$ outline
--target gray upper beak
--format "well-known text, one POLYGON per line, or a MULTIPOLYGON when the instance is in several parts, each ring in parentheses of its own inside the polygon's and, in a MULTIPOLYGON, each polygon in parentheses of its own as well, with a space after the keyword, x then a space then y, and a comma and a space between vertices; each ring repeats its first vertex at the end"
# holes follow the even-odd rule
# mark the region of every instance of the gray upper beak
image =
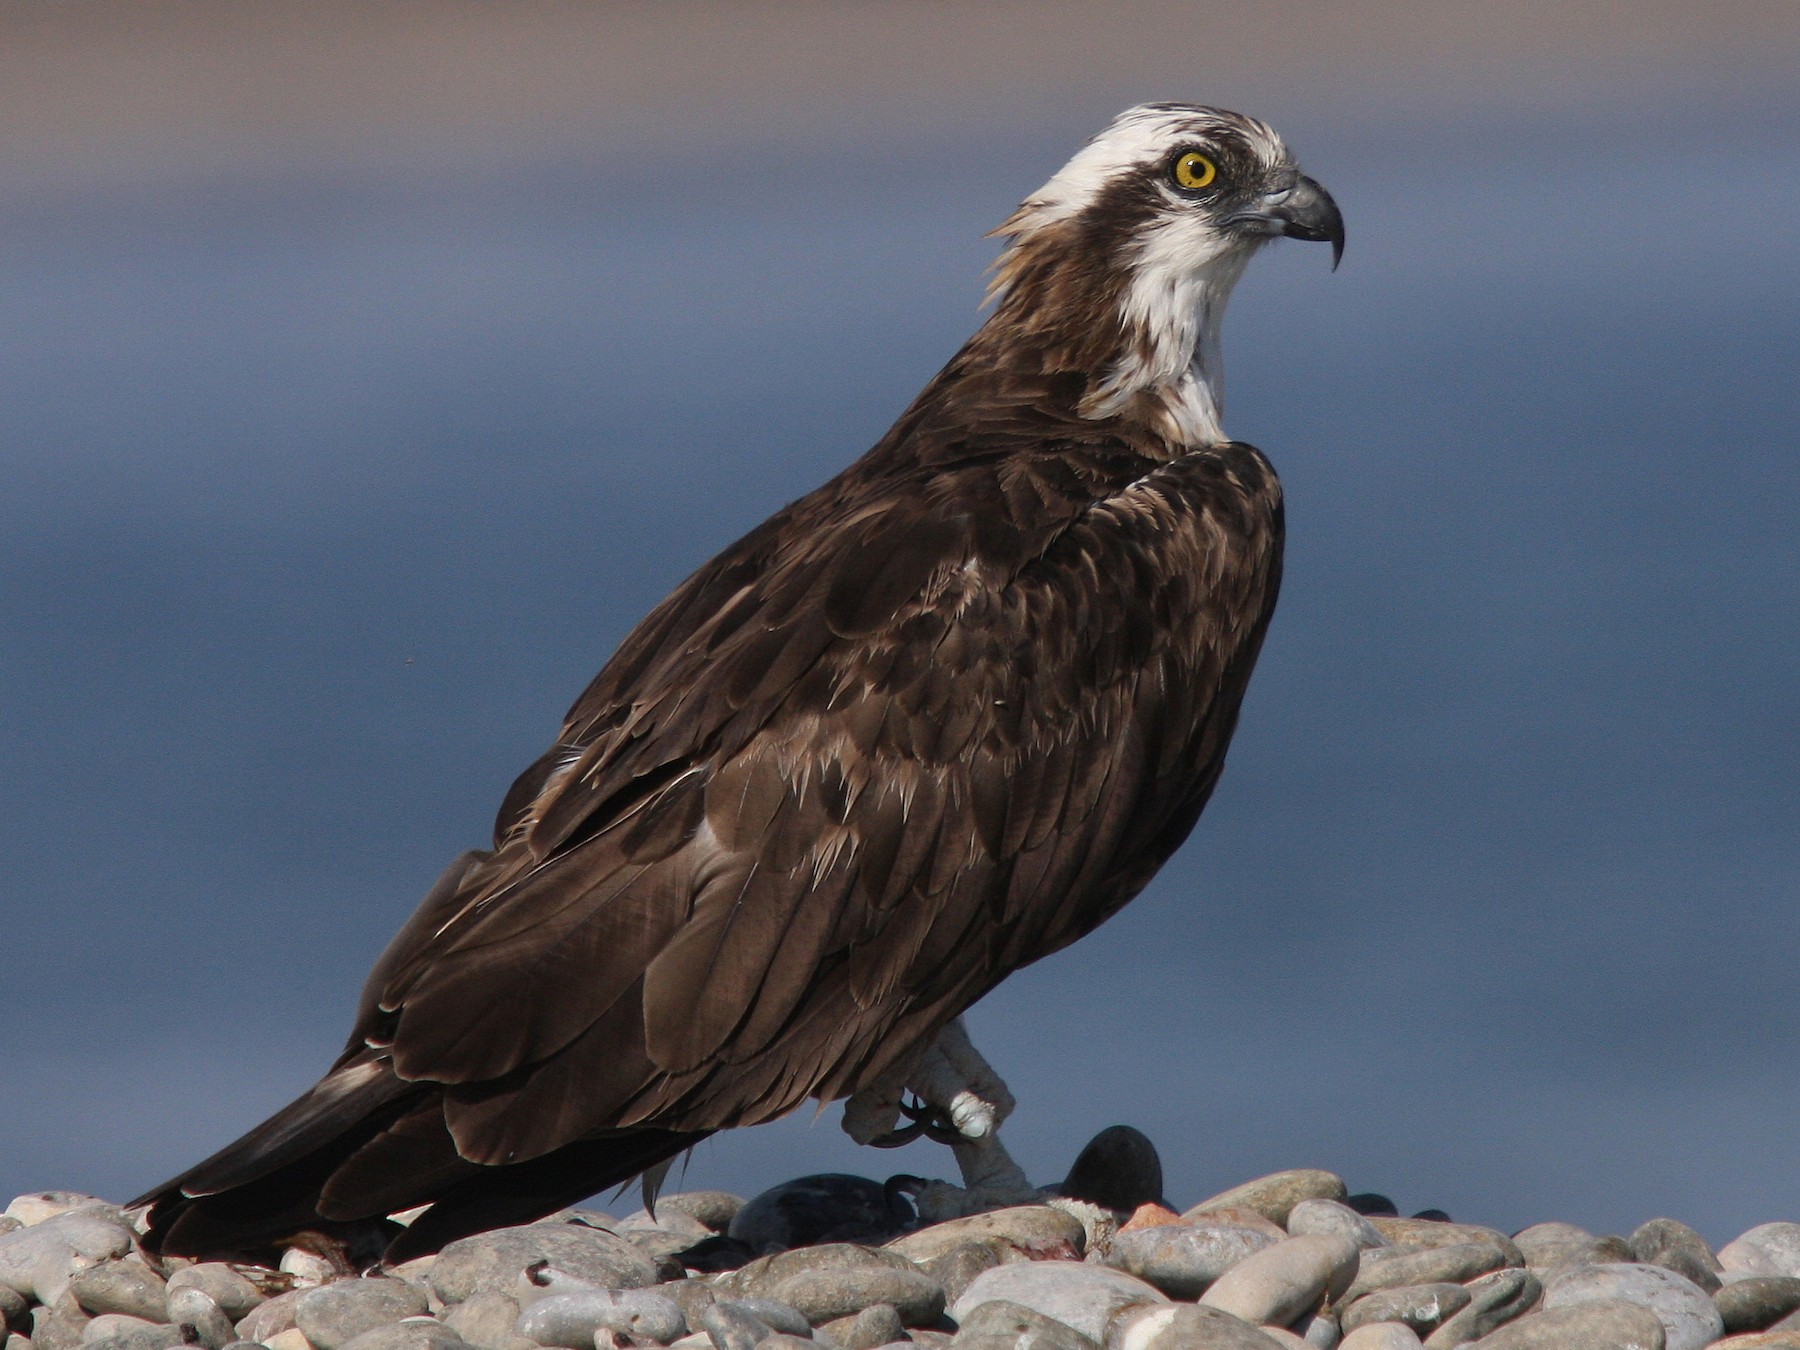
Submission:
POLYGON ((1342 215, 1329 193, 1316 181, 1305 175, 1300 175, 1279 202, 1271 204, 1263 214, 1263 218, 1274 224, 1281 235, 1312 241, 1330 241, 1333 247, 1332 265, 1335 270, 1342 256, 1345 240, 1345 229, 1342 215))

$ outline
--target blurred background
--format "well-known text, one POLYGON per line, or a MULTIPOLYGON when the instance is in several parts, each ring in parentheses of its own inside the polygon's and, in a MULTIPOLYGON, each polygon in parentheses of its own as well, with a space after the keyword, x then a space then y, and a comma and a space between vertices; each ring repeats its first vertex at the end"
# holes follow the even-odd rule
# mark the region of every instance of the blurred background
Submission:
MULTIPOLYGON (((1277 1167, 1324 1166, 1400 1202, 1510 1229, 1549 1218, 1614 1232, 1667 1213, 1721 1242, 1757 1221, 1800 1218, 1800 644, 1800 246, 1800 6, 1732 0, 889 4, 23 3, 0 9, 0 1126, 0 1194, 64 1186, 123 1200, 220 1146, 308 1085, 338 1049, 366 967, 451 855, 484 840, 497 801, 632 623, 706 556, 861 453, 974 327, 991 227, 1118 109, 1149 98, 1216 102, 1270 119, 1344 208, 1351 242, 1338 275, 1318 248, 1277 246, 1250 270, 1228 323, 1230 429, 1272 455, 1290 494, 1287 586, 1222 787, 1194 838, 1142 899, 1090 940, 1016 977, 972 1013, 973 1034, 1021 1099, 1009 1143, 1036 1180, 1057 1180, 1093 1132, 1123 1120, 1156 1139, 1178 1205, 1277 1167)), ((809 1170, 950 1172, 944 1150, 857 1151, 832 1109, 702 1145, 680 1183, 751 1191, 809 1170)))

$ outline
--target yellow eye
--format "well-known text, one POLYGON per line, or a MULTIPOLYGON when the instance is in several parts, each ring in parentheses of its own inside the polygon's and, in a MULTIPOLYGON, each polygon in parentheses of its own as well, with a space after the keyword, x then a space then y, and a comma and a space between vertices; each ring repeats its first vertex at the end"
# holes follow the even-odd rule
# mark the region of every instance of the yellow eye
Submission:
POLYGON ((1217 166, 1210 158, 1198 152, 1190 151, 1181 154, 1174 160, 1171 170, 1173 180, 1177 187, 1188 190, 1197 190, 1211 186, 1217 175, 1217 166))

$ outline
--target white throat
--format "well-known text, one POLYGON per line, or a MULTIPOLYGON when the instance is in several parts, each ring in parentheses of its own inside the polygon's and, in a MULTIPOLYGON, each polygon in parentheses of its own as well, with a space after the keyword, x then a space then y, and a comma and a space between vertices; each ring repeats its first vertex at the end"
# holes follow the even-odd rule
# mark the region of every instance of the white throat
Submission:
POLYGON ((1200 447, 1228 441, 1222 426, 1224 374, 1221 331, 1229 297, 1256 248, 1237 243, 1224 246, 1208 231, 1201 238, 1187 222, 1175 221, 1151 234, 1142 247, 1119 311, 1126 338, 1124 351, 1105 381, 1089 393, 1081 411, 1092 417, 1114 416, 1145 397, 1152 403, 1163 434, 1177 444, 1200 447))

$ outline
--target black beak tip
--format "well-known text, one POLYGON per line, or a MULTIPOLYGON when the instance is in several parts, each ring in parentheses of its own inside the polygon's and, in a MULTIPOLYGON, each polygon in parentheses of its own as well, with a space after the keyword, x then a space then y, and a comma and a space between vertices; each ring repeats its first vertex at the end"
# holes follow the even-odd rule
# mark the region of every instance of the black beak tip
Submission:
POLYGON ((1290 237, 1319 242, 1330 242, 1332 246, 1332 271, 1337 270, 1343 255, 1345 243, 1345 229, 1342 215, 1329 193, 1313 179, 1301 175, 1292 195, 1279 216, 1283 224, 1282 232, 1290 237))

